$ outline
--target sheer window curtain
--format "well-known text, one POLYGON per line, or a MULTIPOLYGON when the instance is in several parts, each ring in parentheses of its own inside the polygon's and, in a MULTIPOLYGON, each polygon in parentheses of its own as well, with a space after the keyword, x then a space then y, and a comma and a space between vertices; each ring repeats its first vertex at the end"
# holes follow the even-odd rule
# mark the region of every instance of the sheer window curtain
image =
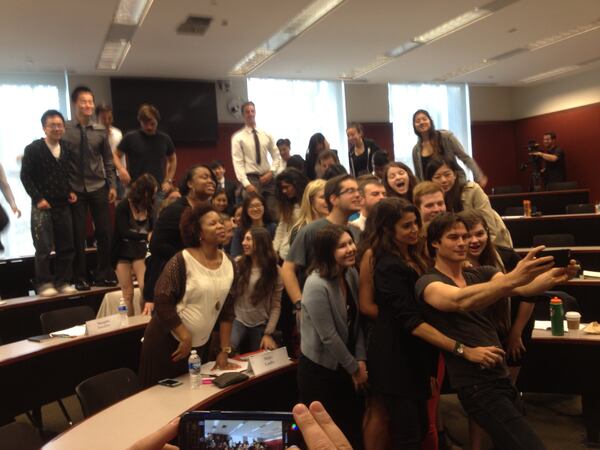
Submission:
MULTIPOLYGON (((417 109, 426 109, 430 114, 437 129, 444 129, 452 131, 464 147, 467 154, 472 155, 470 127, 469 94, 467 84, 453 85, 431 84, 389 84, 389 99, 390 117, 393 124, 393 135, 395 151, 395 159, 413 167, 412 158, 412 149, 418 140, 414 132, 412 122, 412 116, 417 109)), ((457 162, 463 167, 468 178, 472 179, 472 173, 459 161, 457 162)))
POLYGON ((25 191, 20 180, 21 160, 25 146, 44 135, 40 120, 43 113, 49 109, 57 109, 67 117, 66 82, 64 74, 13 74, 9 75, 0 75, 0 107, 0 160, 5 172, 17 205, 23 214, 18 220, 11 210, 3 195, 0 195, 0 201, 10 217, 11 222, 7 230, 3 232, 1 237, 5 250, 0 259, 12 258, 33 255, 34 251, 30 229, 31 200, 25 191))
POLYGON ((310 137, 315 133, 321 132, 329 142, 332 149, 338 150, 340 161, 344 166, 348 167, 347 143, 345 130, 346 124, 346 118, 344 94, 344 87, 342 82, 249 78, 247 82, 248 98, 255 103, 257 114, 257 126, 271 134, 275 140, 282 138, 288 138, 291 142, 291 153, 301 155, 304 159, 310 137))

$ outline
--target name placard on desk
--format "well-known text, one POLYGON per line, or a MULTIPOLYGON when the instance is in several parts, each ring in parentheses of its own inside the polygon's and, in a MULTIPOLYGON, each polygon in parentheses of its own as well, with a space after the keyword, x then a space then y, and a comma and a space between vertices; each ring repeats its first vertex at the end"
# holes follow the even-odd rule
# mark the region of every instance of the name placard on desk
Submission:
POLYGON ((121 324, 121 320, 120 315, 116 314, 97 319, 88 321, 86 323, 87 334, 91 336, 119 329, 121 324))
POLYGON ((249 356, 248 360, 254 374, 258 376, 270 371, 280 368, 289 364, 289 358, 286 347, 284 346, 272 351, 266 351, 249 356))

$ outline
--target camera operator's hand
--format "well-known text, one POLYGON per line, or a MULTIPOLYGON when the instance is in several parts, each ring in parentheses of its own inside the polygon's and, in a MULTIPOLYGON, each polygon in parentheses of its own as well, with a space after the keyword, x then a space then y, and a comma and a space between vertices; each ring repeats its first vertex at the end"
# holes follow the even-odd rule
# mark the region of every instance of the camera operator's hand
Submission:
POLYGON ((313 401, 308 409, 305 404, 297 404, 293 409, 294 418, 303 435, 308 450, 336 450, 340 449, 347 450, 353 449, 350 444, 342 432, 333 421, 321 403, 317 401, 313 401))

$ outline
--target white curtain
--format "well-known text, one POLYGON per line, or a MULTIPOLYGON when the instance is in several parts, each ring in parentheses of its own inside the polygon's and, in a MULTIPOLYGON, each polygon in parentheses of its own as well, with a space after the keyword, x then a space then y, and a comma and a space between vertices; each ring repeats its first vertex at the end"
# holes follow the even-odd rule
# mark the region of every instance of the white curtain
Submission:
MULTIPOLYGON (((412 149, 418 140, 414 132, 412 122, 412 117, 415 111, 419 109, 427 110, 433 119, 436 129, 446 129, 452 131, 462 144, 468 154, 472 156, 470 127, 469 94, 467 84, 454 85, 432 84, 388 84, 390 116, 393 126, 394 152, 395 159, 413 167, 412 160, 412 149)), ((467 177, 472 179, 472 173, 458 161, 465 170, 467 177)))
POLYGON ((0 259, 34 255, 34 251, 30 229, 31 199, 26 193, 20 180, 21 159, 25 147, 34 140, 44 136, 40 120, 43 113, 49 109, 56 109, 62 112, 66 119, 67 106, 65 74, 11 74, 9 75, 0 75, 0 142, 0 161, 7 175, 7 179, 22 215, 19 220, 13 214, 3 195, 0 195, 0 201, 12 220, 7 231, 3 232, 1 238, 6 250, 0 255, 0 259))
POLYGON ((310 137, 315 133, 319 132, 323 134, 329 142, 332 149, 338 150, 340 161, 344 166, 348 167, 347 142, 345 130, 346 124, 346 118, 343 83, 335 81, 314 81, 250 78, 247 80, 248 98, 255 103, 257 112, 256 116, 257 126, 271 134, 275 140, 282 138, 288 138, 291 142, 291 153, 301 155, 304 159, 310 137))

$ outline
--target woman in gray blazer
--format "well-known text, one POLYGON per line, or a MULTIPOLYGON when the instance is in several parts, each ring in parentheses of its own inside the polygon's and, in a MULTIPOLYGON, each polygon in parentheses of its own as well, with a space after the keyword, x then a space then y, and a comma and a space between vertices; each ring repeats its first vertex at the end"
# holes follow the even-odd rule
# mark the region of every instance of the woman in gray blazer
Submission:
POLYGON ((314 262, 309 270, 310 274, 305 283, 301 307, 302 314, 301 327, 301 354, 298 366, 298 384, 301 402, 308 403, 317 400, 321 401, 335 421, 350 441, 354 449, 362 449, 362 405, 357 391, 365 386, 367 379, 365 341, 359 321, 358 296, 358 275, 355 268, 356 247, 349 229, 338 225, 329 225, 317 233, 314 244, 314 262))

